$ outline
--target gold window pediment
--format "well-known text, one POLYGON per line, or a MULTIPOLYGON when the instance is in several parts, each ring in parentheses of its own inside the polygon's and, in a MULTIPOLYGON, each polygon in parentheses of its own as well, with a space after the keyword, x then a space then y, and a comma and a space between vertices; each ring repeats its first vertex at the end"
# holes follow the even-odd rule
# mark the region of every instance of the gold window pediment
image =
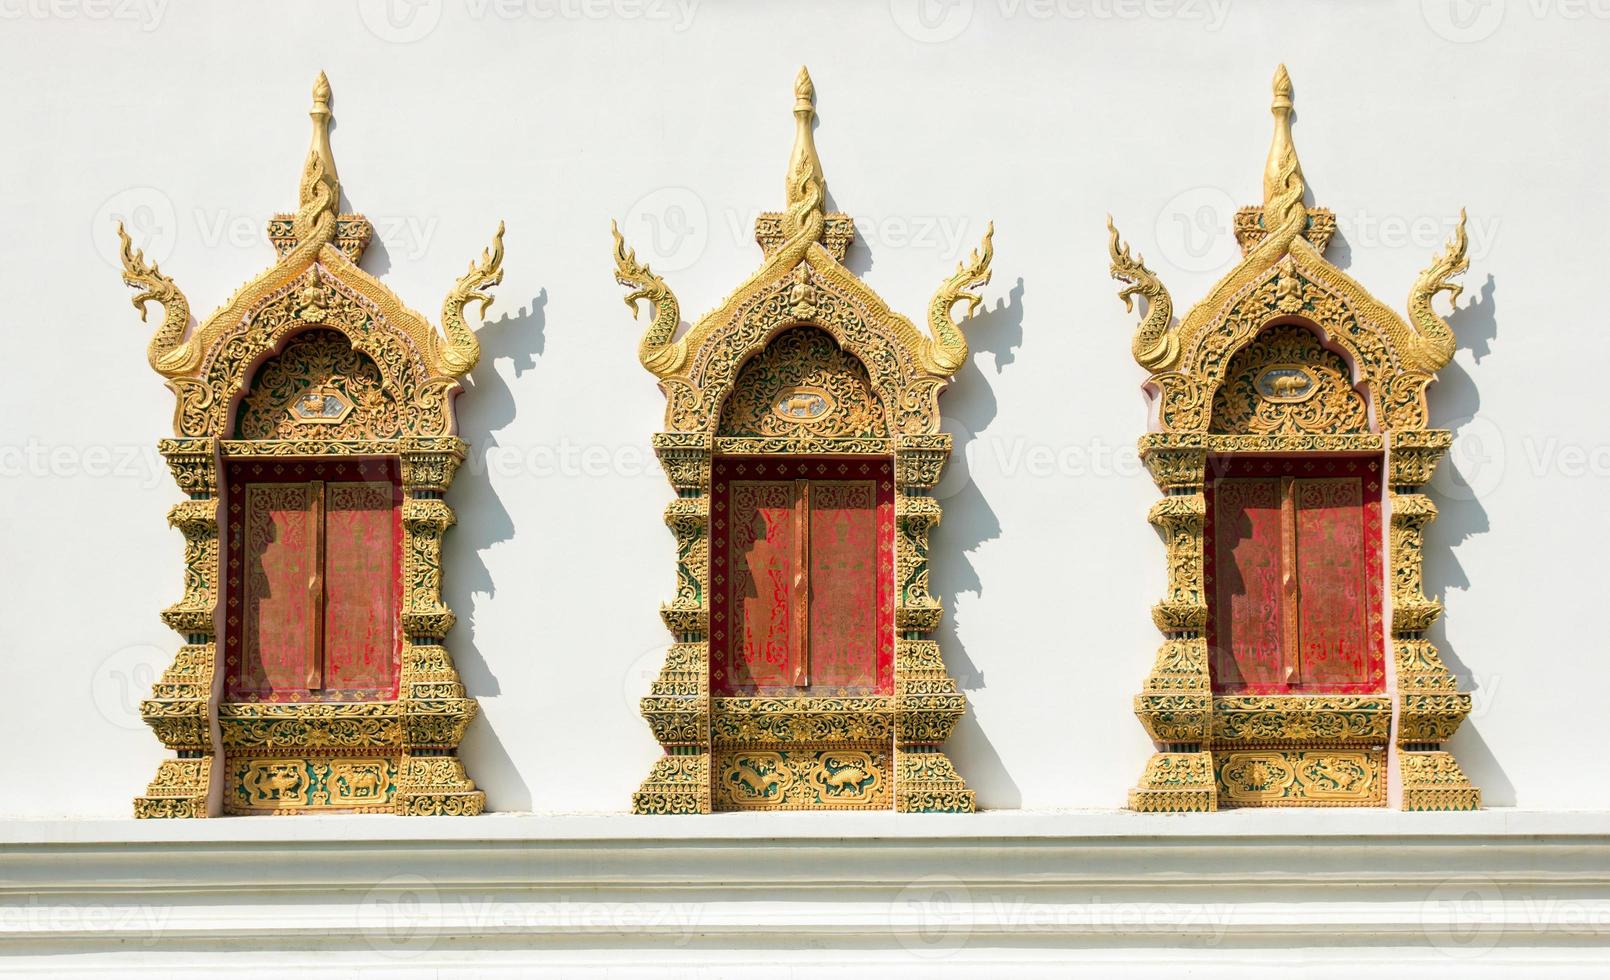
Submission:
MULTIPOLYGON (((969 355, 956 310, 977 311, 992 256, 992 232, 932 297, 923 332, 842 264, 855 230, 849 216, 824 210, 825 181, 814 143, 815 91, 803 68, 795 86, 795 140, 787 171, 785 211, 761 214, 755 227, 763 262, 732 294, 681 333, 680 305, 670 287, 614 233, 615 273, 635 314, 644 300, 651 319, 639 345, 639 358, 668 396, 664 428, 654 443, 678 496, 665 513, 677 540, 677 595, 661 611, 676 640, 642 710, 666 752, 633 799, 638 812, 708 812, 713 809, 894 809, 904 811, 970 811, 974 797, 941 749, 966 703, 928 634, 938 625, 942 608, 927 588, 928 530, 939 520, 939 503, 924 494, 937 482, 952 445, 940 425, 938 396, 969 355), (802 683, 793 693, 779 693, 774 682, 748 697, 712 689, 711 659, 732 621, 711 587, 732 588, 732 578, 712 574, 712 564, 725 562, 727 478, 750 480, 787 472, 795 487, 740 491, 799 508, 894 490, 886 504, 892 540, 876 566, 891 595, 886 638, 893 647, 892 683, 824 692, 802 683), (816 492, 806 485, 819 476, 830 481, 816 492)), ((823 547, 840 547, 849 533, 841 526, 800 534, 797 549, 778 548, 788 560, 821 532, 823 547)), ((820 630, 812 604, 799 630, 820 630)), ((724 668, 717 683, 732 682, 724 668)))
MULTIPOLYGON (((201 817, 219 812, 338 811, 477 814, 485 803, 455 753, 474 711, 443 644, 454 615, 441 601, 441 536, 455 519, 442 497, 465 453, 456 434, 453 400, 480 353, 464 309, 478 302, 483 313, 502 277, 502 230, 447 294, 440 330, 357 264, 374 231, 363 215, 338 213, 340 186, 329 139, 331 89, 322 72, 313 88, 312 139, 299 182, 298 209, 269 219, 268 235, 278 259, 193 327, 189 302, 172 278, 144 258, 121 225, 123 277, 143 318, 154 301, 163 314, 148 348, 148 360, 176 395, 174 434, 159 445, 187 499, 168 518, 186 538, 185 595, 162 615, 187 642, 142 707, 142 715, 177 758, 166 762, 134 808, 138 817, 201 817), (388 622, 376 643, 396 643, 392 695, 337 680, 345 661, 327 661, 322 632, 310 633, 308 692, 283 702, 233 695, 214 679, 238 661, 242 582, 230 548, 240 547, 240 509, 289 499, 308 500, 308 513, 347 534, 389 534, 396 557, 374 563, 373 573, 395 583, 397 605, 381 601, 368 621, 351 593, 308 600, 357 630, 388 622), (251 472, 292 480, 283 492, 223 501, 224 492, 251 472), (372 699, 344 700, 350 689, 372 699)), ((315 553, 315 589, 330 575, 372 573, 354 566, 328 567, 323 543, 315 553)))
MULTIPOLYGON (((1164 496, 1149 515, 1168 546, 1169 590, 1152 615, 1166 639, 1134 709, 1159 747, 1129 799, 1141 810, 1205 810, 1221 806, 1380 805, 1386 801, 1387 751, 1394 746, 1403 776, 1401 804, 1405 809, 1471 809, 1481 797, 1442 745, 1471 709, 1424 632, 1442 608, 1422 592, 1422 538, 1436 508, 1419 490, 1451 442, 1451 433, 1428 427, 1426 388, 1456 349, 1453 330, 1432 303, 1440 292, 1456 300, 1462 288, 1452 281, 1468 267, 1463 212, 1449 245, 1415 278, 1402 316, 1324 256, 1337 224, 1331 211, 1304 204, 1306 185, 1291 133, 1292 85, 1283 65, 1273 83, 1274 133, 1264 172, 1262 205, 1238 211, 1233 226, 1244 255, 1176 324, 1170 292, 1109 224, 1111 268, 1126 306, 1145 304, 1131 346, 1154 404, 1153 431, 1141 439, 1141 454, 1164 496), (1214 520, 1205 496, 1222 480, 1251 466, 1251 481, 1282 501, 1279 521, 1296 521, 1293 486, 1324 497, 1326 472, 1355 471, 1363 491, 1362 566, 1370 566, 1371 505, 1384 507, 1388 553, 1380 575, 1365 571, 1364 585, 1384 591, 1391 616, 1367 613, 1366 645, 1377 621, 1393 665, 1393 686, 1376 692, 1232 694, 1217 690, 1209 641, 1215 596, 1206 530, 1214 520)), ((1290 663, 1298 606, 1311 596, 1294 593, 1296 524, 1286 524, 1283 539, 1285 655, 1290 663)))

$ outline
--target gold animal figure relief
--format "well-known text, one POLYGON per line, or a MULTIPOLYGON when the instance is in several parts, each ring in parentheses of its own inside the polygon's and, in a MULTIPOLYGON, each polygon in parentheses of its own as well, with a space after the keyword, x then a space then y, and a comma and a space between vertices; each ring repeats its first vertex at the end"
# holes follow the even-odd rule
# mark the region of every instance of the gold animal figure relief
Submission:
POLYGON ((733 756, 725 773, 724 783, 728 786, 731 799, 736 805, 781 802, 793 778, 780 753, 772 752, 741 753, 733 756))
POLYGON ((307 775, 305 764, 300 760, 258 760, 250 763, 242 781, 249 794, 250 806, 268 808, 305 805, 309 799, 310 782, 307 775))

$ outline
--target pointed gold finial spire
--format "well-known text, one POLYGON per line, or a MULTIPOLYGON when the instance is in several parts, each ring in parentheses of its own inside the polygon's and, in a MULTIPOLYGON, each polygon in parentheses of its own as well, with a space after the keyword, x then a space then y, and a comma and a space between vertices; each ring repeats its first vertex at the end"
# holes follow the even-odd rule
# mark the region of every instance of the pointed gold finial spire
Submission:
POLYGON ((811 196, 810 183, 815 183, 815 200, 811 207, 820 211, 825 193, 825 179, 814 142, 812 127, 815 117, 815 88, 807 70, 803 65, 796 78, 795 89, 796 102, 793 111, 796 118, 796 133, 788 170, 786 202, 789 211, 811 196))
POLYGON ((299 189, 298 208, 295 218, 294 229, 298 240, 306 241, 318 233, 322 237, 333 238, 339 201, 339 181, 329 139, 331 87, 325 74, 321 70, 312 89, 313 105, 309 113, 313 123, 312 138, 299 189))
POLYGON ((1266 228, 1271 230, 1282 227, 1291 220, 1293 209, 1302 210, 1305 183, 1291 133, 1292 84, 1285 64, 1280 64, 1274 76, 1271 110, 1275 120, 1274 132, 1264 175, 1263 219, 1266 228))

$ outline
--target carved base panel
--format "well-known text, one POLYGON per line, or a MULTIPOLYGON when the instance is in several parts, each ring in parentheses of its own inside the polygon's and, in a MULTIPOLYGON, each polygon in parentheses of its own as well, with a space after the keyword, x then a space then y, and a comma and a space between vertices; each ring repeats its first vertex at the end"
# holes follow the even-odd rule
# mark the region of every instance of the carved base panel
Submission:
POLYGON ((259 755, 229 755, 226 760, 223 811, 230 815, 286 814, 308 812, 393 813, 404 815, 474 816, 484 811, 485 796, 466 775, 463 764, 456 756, 424 756, 392 755, 361 751, 354 755, 308 755, 284 752, 259 755))
POLYGON ((1383 806, 1386 800, 1386 764, 1384 747, 1313 748, 1312 749, 1238 747, 1212 751, 1219 803, 1222 808, 1286 806, 1383 806))
POLYGON ((711 800, 716 811, 831 809, 886 810, 893 807, 893 775, 891 743, 808 744, 792 743, 787 745, 715 747, 711 800))
POLYGON ((168 760, 161 763, 155 777, 147 788, 146 794, 134 800, 134 816, 138 819, 186 818, 203 818, 208 816, 208 800, 213 761, 209 758, 168 760))
POLYGON ((640 814, 698 814, 711 812, 710 755, 701 750, 698 754, 668 755, 661 758, 633 796, 633 812, 640 814))
POLYGON ((904 813, 971 813, 976 811, 976 796, 956 771, 948 756, 936 750, 912 751, 896 748, 895 810, 904 813))
POLYGON ((407 816, 475 816, 485 810, 485 794, 468 778, 461 760, 454 755, 404 755, 398 776, 394 802, 395 813, 407 816))
POLYGON ((1130 809, 1142 812, 1209 812, 1217 809, 1217 786, 1214 775, 1212 754, 1207 752, 1157 752, 1148 762, 1139 785, 1129 791, 1128 804, 1130 809))
POLYGON ((1460 811, 1481 809, 1481 790, 1473 785, 1451 754, 1445 751, 1413 752, 1404 750, 1400 755, 1403 788, 1401 808, 1410 811, 1432 811, 1445 810, 1460 811))
POLYGON ((400 760, 397 756, 313 756, 279 754, 258 756, 226 756, 223 809, 227 815, 285 814, 315 811, 368 812, 393 812, 400 760))

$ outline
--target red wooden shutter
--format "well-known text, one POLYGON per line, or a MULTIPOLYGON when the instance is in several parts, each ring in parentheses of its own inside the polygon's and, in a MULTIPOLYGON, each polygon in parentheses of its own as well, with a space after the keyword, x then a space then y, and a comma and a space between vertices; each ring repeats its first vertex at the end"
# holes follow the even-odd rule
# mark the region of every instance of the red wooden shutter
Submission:
POLYGON ((1293 490, 1296 518, 1296 562, 1298 589, 1298 637, 1296 683, 1319 688, 1365 684, 1369 681, 1366 626, 1368 618, 1368 585, 1365 567, 1364 515, 1361 482, 1356 476, 1339 478, 1295 480, 1293 490))
POLYGON ((1212 652, 1214 686, 1225 690, 1286 684, 1282 591, 1284 586, 1282 509, 1280 478, 1240 478, 1216 480, 1213 487, 1212 531, 1216 560, 1209 591, 1216 598, 1212 616, 1216 627, 1212 652))
POLYGON ((726 688, 776 691, 793 687, 804 666, 803 604, 802 527, 798 489, 793 481, 744 481, 732 481, 729 492, 731 529, 728 555, 730 602, 736 634, 723 674, 726 688))
POLYGON ((393 583, 397 580, 396 549, 393 543, 394 487, 390 482, 330 482, 325 491, 324 596, 324 686, 332 696, 358 698, 394 695, 396 687, 396 641, 398 616, 393 583))
POLYGON ((245 488, 244 536, 241 573, 244 584, 242 615, 244 619, 242 661, 236 693, 304 692, 317 687, 318 667, 315 655, 321 623, 319 612, 319 516, 317 482, 255 483, 245 488))
POLYGON ((810 517, 810 681, 815 686, 867 690, 876 688, 880 633, 878 627, 879 569, 876 485, 873 481, 822 481, 811 484, 810 517))

